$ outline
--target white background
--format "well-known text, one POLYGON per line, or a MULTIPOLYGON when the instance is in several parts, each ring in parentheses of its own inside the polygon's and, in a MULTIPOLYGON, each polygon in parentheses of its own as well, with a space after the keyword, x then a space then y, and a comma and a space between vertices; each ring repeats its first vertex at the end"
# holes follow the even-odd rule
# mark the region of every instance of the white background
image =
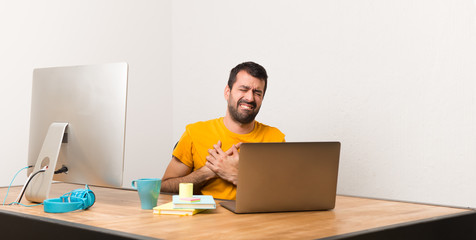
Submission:
MULTIPOLYGON (((171 44, 172 40, 171 1, 142 0, 138 1, 114 0, 90 0, 72 1, 56 0, 6 1, 0 0, 0 108, 1 112, 0 131, 0 185, 7 186, 16 172, 27 164, 32 74, 33 68, 43 67, 124 62, 129 62, 128 102, 127 117, 124 186, 129 187, 131 180, 136 178, 162 176, 165 166, 165 159, 170 157, 172 145, 172 89, 171 44)), ((23 185, 27 172, 19 175, 14 184, 23 185)))
MULTIPOLYGON (((31 70, 36 67, 86 64, 125 61, 130 65, 126 152, 124 186, 134 178, 156 176, 161 177, 170 159, 171 150, 188 123, 224 116, 226 105, 223 92, 230 69, 240 62, 251 60, 260 63, 268 70, 269 86, 258 121, 280 128, 286 135, 287 141, 316 141, 337 140, 342 142, 338 192, 345 194, 468 207, 476 207, 476 173, 476 103, 476 4, 469 0, 407 0, 401 1, 379 0, 305 0, 177 1, 60 1, 44 0, 37 1, 2 1, 0 7, 0 85, 0 103, 2 115, 0 127, 1 185, 8 185, 15 172, 26 164, 31 90, 31 70)), ((20 176, 17 184, 23 184, 20 176)))

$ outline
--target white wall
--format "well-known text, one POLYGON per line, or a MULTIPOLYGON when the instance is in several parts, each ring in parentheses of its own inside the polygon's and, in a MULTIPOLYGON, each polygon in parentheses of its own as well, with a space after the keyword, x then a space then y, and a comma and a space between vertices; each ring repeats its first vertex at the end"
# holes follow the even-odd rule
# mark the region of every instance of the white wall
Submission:
POLYGON ((476 173, 476 121, 476 85, 476 10, 474 1, 430 0, 407 1, 365 0, 315 1, 311 0, 257 1, 250 0, 236 1, 173 1, 173 138, 178 140, 187 123, 223 116, 226 108, 223 93, 229 69, 242 61, 253 60, 265 66, 269 74, 269 87, 258 120, 277 127, 287 134, 287 141, 311 141, 338 140, 342 142, 342 152, 338 192, 346 194, 451 205, 476 207, 476 173))
MULTIPOLYGON (((75 1, 54 0, 0 1, 0 108, 1 112, 0 129, 0 185, 4 186, 8 185, 16 172, 27 164, 32 72, 33 68, 42 67, 76 65, 116 62, 129 62, 129 82, 124 186, 129 186, 132 179, 140 177, 163 176, 161 159, 169 159, 172 134, 170 127, 172 123, 171 88, 171 1, 143 0, 136 1, 116 0, 97 0, 75 1)), ((19 175, 14 184, 19 185, 24 183, 26 172, 19 175)))
MULTIPOLYGON (((124 185, 128 186, 132 178, 162 175, 169 160, 173 143, 178 140, 187 123, 223 116, 225 112, 224 89, 229 70, 239 62, 253 60, 265 66, 269 74, 269 89, 257 120, 278 127, 286 133, 288 141, 313 141, 338 140, 343 143, 338 193, 451 205, 476 207, 476 190, 471 186, 476 180, 472 170, 476 168, 475 90, 476 64, 476 10, 474 1, 431 0, 403 1, 377 0, 334 0, 323 1, 303 0, 223 1, 200 0, 159 1, 153 0, 127 1, 114 0, 86 1, 22 0, 0 2, 0 109, 2 113, 0 123, 0 185, 8 185, 15 172, 25 165, 27 157, 32 68, 41 67, 127 61, 130 65, 125 174, 124 185)), ((15 184, 23 184, 23 173, 15 184)))

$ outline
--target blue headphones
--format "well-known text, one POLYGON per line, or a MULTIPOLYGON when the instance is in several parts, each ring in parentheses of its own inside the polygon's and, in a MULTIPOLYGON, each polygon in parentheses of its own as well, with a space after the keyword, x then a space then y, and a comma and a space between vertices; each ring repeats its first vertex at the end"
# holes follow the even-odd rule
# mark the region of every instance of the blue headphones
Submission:
POLYGON ((69 212, 77 210, 84 210, 90 208, 95 202, 95 195, 91 189, 86 185, 84 189, 77 189, 64 194, 59 198, 47 199, 43 201, 44 211, 50 213, 60 213, 69 212))

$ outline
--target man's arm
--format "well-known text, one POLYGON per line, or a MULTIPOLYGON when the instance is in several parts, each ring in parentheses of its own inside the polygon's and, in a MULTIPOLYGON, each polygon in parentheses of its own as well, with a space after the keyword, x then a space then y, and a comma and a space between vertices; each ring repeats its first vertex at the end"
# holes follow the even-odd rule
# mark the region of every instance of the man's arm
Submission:
POLYGON ((166 170, 162 179, 162 183, 161 188, 163 192, 179 193, 179 183, 194 183, 194 193, 198 193, 203 185, 209 180, 213 178, 217 177, 217 175, 207 167, 205 166, 195 171, 192 171, 192 168, 187 166, 178 159, 173 156, 166 170))

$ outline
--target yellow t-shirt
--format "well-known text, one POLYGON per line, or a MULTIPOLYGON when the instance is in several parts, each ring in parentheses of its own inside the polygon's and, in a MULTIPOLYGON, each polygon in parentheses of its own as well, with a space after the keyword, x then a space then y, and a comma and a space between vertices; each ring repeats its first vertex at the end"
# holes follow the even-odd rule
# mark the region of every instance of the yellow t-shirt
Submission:
MULTIPOLYGON (((174 150, 173 155, 186 165, 192 168, 194 171, 204 166, 206 162, 206 156, 208 156, 208 149, 212 149, 214 144, 218 144, 219 139, 222 143, 222 150, 226 151, 234 144, 241 142, 285 142, 285 136, 281 131, 276 128, 265 125, 255 121, 255 125, 253 131, 247 134, 237 134, 230 131, 224 126, 223 118, 219 118, 187 125, 185 131, 174 150)), ((202 194, 207 195, 211 195, 215 198, 224 199, 236 199, 236 186, 220 178, 216 178, 208 182, 202 189, 202 194)))

